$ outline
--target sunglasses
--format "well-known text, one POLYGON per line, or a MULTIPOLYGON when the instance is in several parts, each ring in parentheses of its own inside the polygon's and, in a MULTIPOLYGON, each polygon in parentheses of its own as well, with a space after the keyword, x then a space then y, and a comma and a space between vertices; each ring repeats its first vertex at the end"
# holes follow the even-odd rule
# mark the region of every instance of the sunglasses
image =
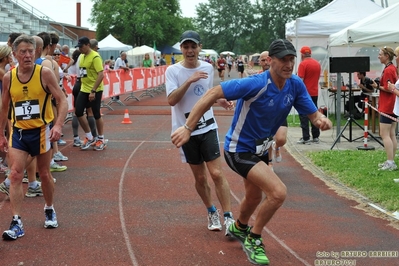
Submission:
POLYGON ((53 56, 59 56, 61 54, 53 54, 53 56))

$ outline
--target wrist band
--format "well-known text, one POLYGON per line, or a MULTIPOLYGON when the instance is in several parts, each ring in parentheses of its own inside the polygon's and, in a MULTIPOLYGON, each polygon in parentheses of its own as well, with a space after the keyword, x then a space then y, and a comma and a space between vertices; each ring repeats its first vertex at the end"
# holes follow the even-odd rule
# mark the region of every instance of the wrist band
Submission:
POLYGON ((184 128, 190 131, 190 132, 194 132, 193 131, 189 126, 188 128, 187 124, 184 124, 184 128))

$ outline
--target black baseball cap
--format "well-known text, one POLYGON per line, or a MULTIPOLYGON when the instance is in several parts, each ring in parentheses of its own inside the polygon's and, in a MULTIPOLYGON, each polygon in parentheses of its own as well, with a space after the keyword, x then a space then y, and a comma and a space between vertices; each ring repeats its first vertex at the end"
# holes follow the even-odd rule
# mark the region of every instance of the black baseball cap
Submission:
POLYGON ((190 30, 188 30, 183 33, 180 38, 180 42, 181 44, 185 42, 186 41, 192 41, 198 44, 201 42, 199 34, 197 32, 190 30))
POLYGON ((79 37, 78 43, 75 47, 75 48, 79 48, 83 46, 84 45, 90 44, 90 39, 88 37, 84 36, 80 38, 79 37))
POLYGON ((282 58, 287 55, 292 55, 296 56, 296 52, 295 48, 291 42, 285 39, 277 39, 272 42, 269 47, 269 56, 274 56, 278 58, 282 58))

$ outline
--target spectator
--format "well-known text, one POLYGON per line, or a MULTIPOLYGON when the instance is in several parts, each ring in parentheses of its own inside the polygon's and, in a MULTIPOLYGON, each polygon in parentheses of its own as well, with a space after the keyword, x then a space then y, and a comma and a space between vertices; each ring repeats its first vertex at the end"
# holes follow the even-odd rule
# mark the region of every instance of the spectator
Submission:
POLYGON ((148 53, 146 53, 144 57, 144 59, 142 63, 142 67, 149 68, 149 67, 153 67, 153 64, 148 53))
POLYGON ((174 53, 171 53, 171 63, 172 65, 176 63, 175 60, 174 53))
POLYGON ((160 65, 166 65, 165 55, 163 54, 162 54, 160 62, 160 65))
POLYGON ((397 122, 381 114, 386 114, 394 118, 398 118, 394 113, 394 107, 396 98, 394 92, 389 87, 388 81, 394 85, 398 79, 397 70, 392 62, 395 55, 394 51, 391 47, 385 46, 379 50, 378 58, 385 67, 381 75, 379 84, 376 83, 372 86, 380 91, 378 110, 380 114, 379 122, 380 128, 380 135, 383 141, 384 147, 386 153, 387 159, 385 162, 378 164, 379 170, 389 170, 387 171, 397 170, 397 166, 394 160, 394 158, 397 148, 396 130, 397 126, 397 122))
POLYGON ((354 102, 357 103, 358 106, 363 114, 364 111, 364 103, 361 101, 368 97, 367 93, 371 93, 374 92, 374 89, 372 85, 374 82, 372 79, 366 76, 366 72, 359 72, 358 71, 357 76, 359 80, 359 87, 362 91, 360 96, 355 96, 354 98, 354 102))
MULTIPOLYGON (((125 71, 129 71, 129 68, 126 61, 127 61, 127 56, 126 52, 121 52, 120 55, 115 62, 114 69, 114 70, 123 69, 125 71)), ((119 101, 120 98, 118 94, 117 96, 112 97, 112 100, 117 101, 119 101)))
MULTIPOLYGON (((321 67, 318 61, 312 58, 311 57, 311 50, 309 46, 305 46, 300 49, 302 62, 299 64, 298 71, 298 75, 303 81, 306 87, 308 92, 311 97, 314 104, 317 108, 318 96, 319 84, 319 80, 321 72, 321 67)), ((312 123, 311 128, 312 140, 310 140, 309 127, 309 123, 310 121, 307 115, 299 113, 301 127, 302 129, 302 137, 296 142, 299 144, 304 144, 319 143, 320 130, 317 126, 312 123)))

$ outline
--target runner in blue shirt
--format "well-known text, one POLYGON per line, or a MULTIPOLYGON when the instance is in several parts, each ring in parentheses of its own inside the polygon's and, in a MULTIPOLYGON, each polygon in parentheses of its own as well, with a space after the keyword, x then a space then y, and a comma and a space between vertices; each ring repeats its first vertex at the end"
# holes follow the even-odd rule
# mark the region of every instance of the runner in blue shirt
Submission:
POLYGON ((225 140, 225 158, 228 165, 244 178, 245 196, 241 203, 239 219, 229 227, 230 236, 241 241, 249 260, 254 263, 262 265, 269 264, 269 260, 266 256, 261 236, 262 230, 283 203, 286 196, 286 186, 268 165, 268 149, 273 141, 273 136, 285 120, 293 107, 301 114, 307 114, 311 122, 322 130, 331 129, 332 125, 331 121, 318 111, 310 97, 302 80, 298 77, 292 74, 295 63, 296 50, 288 40, 279 39, 272 42, 269 48, 269 61, 270 69, 262 73, 245 78, 224 82, 208 91, 197 103, 193 108, 184 126, 177 129, 172 135, 172 141, 178 148, 189 140, 191 132, 185 128, 194 128, 201 116, 220 98, 225 98, 229 101, 237 100, 236 108, 232 123, 225 140), (259 207, 255 222, 251 229, 248 225, 249 219, 259 205, 259 207), (262 201, 262 193, 268 196, 262 201))

